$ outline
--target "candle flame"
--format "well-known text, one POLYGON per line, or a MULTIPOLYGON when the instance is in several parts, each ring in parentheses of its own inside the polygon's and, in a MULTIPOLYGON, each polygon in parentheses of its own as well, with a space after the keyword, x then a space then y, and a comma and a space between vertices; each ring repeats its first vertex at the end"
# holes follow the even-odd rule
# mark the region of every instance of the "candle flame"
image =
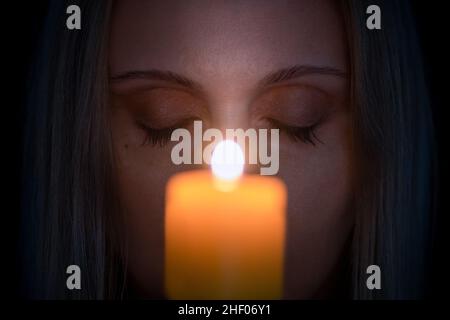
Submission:
POLYGON ((215 177, 228 181, 232 181, 237 179, 242 175, 244 166, 244 155, 240 146, 235 142, 231 140, 225 140, 218 143, 214 150, 212 154, 211 160, 212 170, 215 177))

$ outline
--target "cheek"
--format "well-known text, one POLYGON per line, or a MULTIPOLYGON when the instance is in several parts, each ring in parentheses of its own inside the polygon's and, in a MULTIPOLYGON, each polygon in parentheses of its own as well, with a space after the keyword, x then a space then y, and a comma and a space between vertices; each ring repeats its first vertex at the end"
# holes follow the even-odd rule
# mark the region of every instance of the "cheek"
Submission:
POLYGON ((164 192, 167 179, 174 173, 175 169, 170 160, 170 147, 160 148, 148 146, 141 146, 132 128, 124 118, 113 119, 113 134, 120 198, 125 224, 124 228, 127 247, 127 258, 128 273, 131 277, 132 286, 141 292, 138 293, 150 298, 161 298, 163 293, 164 227, 164 192))
POLYGON ((164 218, 163 214, 164 202, 164 188, 166 179, 164 170, 154 170, 144 161, 131 152, 122 152, 122 166, 118 167, 120 194, 126 230, 125 235, 128 249, 127 256, 128 273, 134 286, 149 298, 158 297, 162 294, 162 288, 164 235, 164 218))
POLYGON ((286 182, 288 189, 288 212, 287 235, 286 264, 286 298, 304 298, 316 293, 330 275, 342 254, 345 243, 350 233, 353 222, 352 214, 348 209, 351 201, 352 185, 352 156, 349 129, 349 119, 344 115, 336 117, 317 132, 318 137, 325 144, 319 144, 315 147, 303 144, 289 148, 280 147, 280 175, 286 182))
POLYGON ((164 149, 159 150, 155 148, 145 147, 152 150, 151 154, 139 152, 127 151, 121 153, 122 165, 119 169, 119 181, 121 198, 125 223, 128 253, 128 272, 132 285, 143 297, 160 299, 164 297, 163 285, 164 259, 164 204, 165 186, 169 177, 176 173, 172 165, 167 165, 167 161, 162 161, 168 151, 164 149))

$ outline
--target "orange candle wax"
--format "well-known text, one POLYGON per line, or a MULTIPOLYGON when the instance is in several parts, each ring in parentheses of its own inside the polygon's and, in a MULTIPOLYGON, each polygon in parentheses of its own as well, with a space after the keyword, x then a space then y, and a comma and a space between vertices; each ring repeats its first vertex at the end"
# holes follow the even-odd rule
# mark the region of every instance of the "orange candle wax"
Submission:
POLYGON ((201 171, 189 171, 175 175, 168 182, 166 193, 165 232, 165 287, 168 298, 173 299, 278 299, 282 298, 283 279, 285 228, 286 188, 279 178, 255 175, 244 175, 235 181, 231 188, 221 188, 220 184, 209 170, 201 171))

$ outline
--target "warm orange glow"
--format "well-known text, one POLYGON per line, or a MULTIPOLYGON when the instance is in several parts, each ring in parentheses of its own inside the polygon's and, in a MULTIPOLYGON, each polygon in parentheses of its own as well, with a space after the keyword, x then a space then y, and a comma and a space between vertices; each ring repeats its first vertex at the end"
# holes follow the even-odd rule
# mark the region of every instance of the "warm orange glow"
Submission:
POLYGON ((168 298, 175 299, 278 299, 282 297, 283 268, 285 231, 286 190, 283 183, 278 178, 252 175, 243 175, 232 190, 224 192, 214 186, 214 177, 208 170, 203 171, 191 171, 179 174, 171 178, 167 186, 165 233, 166 248, 165 265, 165 282, 168 298))

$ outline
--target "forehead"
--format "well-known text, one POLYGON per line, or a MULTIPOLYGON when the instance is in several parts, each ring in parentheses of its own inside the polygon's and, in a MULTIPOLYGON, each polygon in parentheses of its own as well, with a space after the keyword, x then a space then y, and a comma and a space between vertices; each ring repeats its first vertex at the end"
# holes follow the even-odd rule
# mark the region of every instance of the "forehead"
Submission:
POLYGON ((188 75, 198 81, 209 75, 222 78, 250 75, 257 77, 278 68, 284 68, 294 64, 323 65, 346 70, 347 52, 343 25, 338 6, 331 0, 266 1, 262 0, 229 1, 179 0, 149 1, 134 0, 120 0, 115 3, 112 22, 110 42, 110 67, 112 74, 135 70, 160 69, 173 71, 188 75))

